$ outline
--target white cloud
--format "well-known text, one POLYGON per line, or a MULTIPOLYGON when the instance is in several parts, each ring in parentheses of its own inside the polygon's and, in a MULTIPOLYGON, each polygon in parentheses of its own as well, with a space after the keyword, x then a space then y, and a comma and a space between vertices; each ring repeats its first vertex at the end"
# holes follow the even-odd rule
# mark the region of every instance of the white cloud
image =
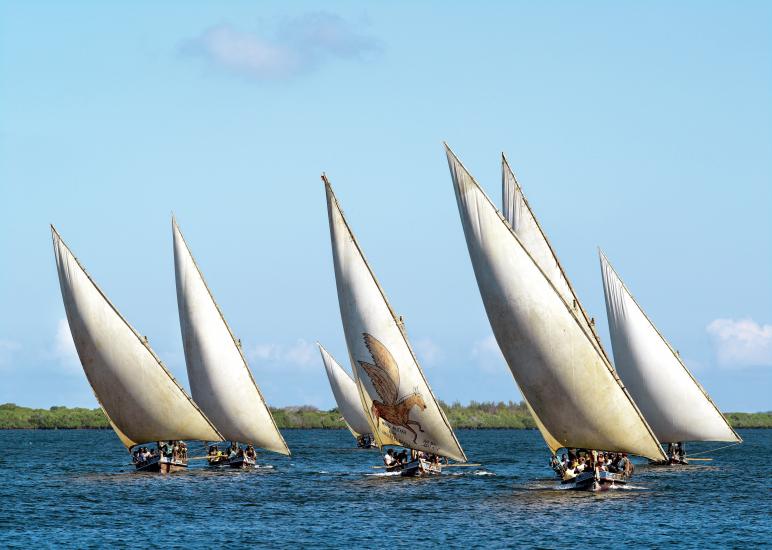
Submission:
POLYGON ((437 364, 442 358, 442 350, 433 340, 426 338, 420 338, 413 341, 413 347, 420 363, 428 367, 437 364))
POLYGON ((70 330, 70 328, 66 318, 63 318, 58 321, 54 342, 52 355, 66 371, 81 373, 81 368, 80 363, 70 330))
POLYGON ((474 342, 471 354, 480 369, 485 372, 495 374, 502 372, 502 369, 509 369, 493 334, 474 342))
POLYGON ((257 32, 245 32, 227 24, 211 27, 195 38, 186 42, 181 48, 184 53, 204 58, 211 65, 244 76, 258 80, 281 80, 290 78, 315 69, 325 62, 335 58, 344 59, 359 58, 368 53, 377 52, 379 48, 375 40, 360 33, 348 22, 339 16, 322 11, 286 19, 269 32, 263 29, 257 32))
POLYGON ((735 320, 731 319, 716 319, 707 325, 706 329, 712 340, 716 353, 718 366, 729 368, 734 368, 772 366, 772 325, 767 324, 761 325, 750 319, 735 320))
POLYGON ((276 363, 287 364, 299 367, 305 367, 316 364, 320 361, 317 347, 303 339, 298 339, 294 344, 290 345, 264 344, 257 344, 247 352, 248 357, 252 360, 270 363, 276 363))

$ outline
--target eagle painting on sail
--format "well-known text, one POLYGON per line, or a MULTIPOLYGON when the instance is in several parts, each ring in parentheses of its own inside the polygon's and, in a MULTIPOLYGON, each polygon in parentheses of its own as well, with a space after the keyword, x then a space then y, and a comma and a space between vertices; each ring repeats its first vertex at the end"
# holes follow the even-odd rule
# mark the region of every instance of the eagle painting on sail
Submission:
POLYGON ((374 439, 367 416, 363 410, 358 388, 356 383, 324 347, 317 343, 334 397, 339 411, 346 425, 356 440, 359 448, 366 449, 377 446, 374 439))
POLYGON ((412 451, 408 461, 407 450, 397 455, 390 448, 383 460, 388 471, 399 472, 402 476, 437 474, 441 472, 440 457, 465 462, 466 457, 445 415, 431 390, 408 341, 401 318, 394 313, 361 250, 344 216, 327 178, 322 176, 325 185, 336 283, 342 322, 354 374, 363 407, 378 448, 388 445, 401 446, 412 451))
POLYGON ((495 338, 536 423, 553 455, 553 467, 568 487, 596 490, 609 488, 624 483, 629 473, 627 453, 655 459, 665 458, 659 443, 614 370, 594 330, 594 323, 586 315, 563 270, 508 168, 503 161, 505 204, 511 215, 523 215, 518 219, 502 214, 446 144, 446 153, 463 229, 479 290, 495 338), (573 469, 568 459, 583 458, 592 466, 585 471, 580 465, 573 469), (559 464, 554 455, 561 448, 567 449, 567 464, 559 464), (605 452, 610 453, 617 465, 607 469, 605 452), (513 190, 517 192, 509 199, 506 194, 513 190), (615 472, 620 465, 624 466, 624 472, 615 472))
POLYGON ((133 460, 137 471, 168 473, 188 468, 188 452, 184 439, 207 441, 223 438, 218 431, 162 364, 147 342, 121 315, 87 273, 52 226, 53 245, 63 300, 68 322, 75 346, 86 376, 102 409, 115 433, 130 452, 134 449, 133 460), (156 442, 155 450, 140 445, 156 442))

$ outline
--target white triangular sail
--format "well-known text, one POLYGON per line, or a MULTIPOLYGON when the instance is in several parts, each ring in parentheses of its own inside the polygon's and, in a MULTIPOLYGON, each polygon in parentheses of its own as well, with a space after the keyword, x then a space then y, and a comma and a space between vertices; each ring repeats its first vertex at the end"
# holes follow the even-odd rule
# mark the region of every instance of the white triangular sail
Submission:
POLYGON ((325 184, 334 263, 340 310, 349 354, 365 412, 374 428, 373 433, 379 445, 392 444, 422 450, 465 462, 466 457, 446 417, 429 386, 409 344, 400 321, 391 309, 382 290, 361 251, 345 219, 327 179, 323 177, 325 184))
POLYGON ((52 226, 53 245, 65 310, 75 346, 87 378, 101 406, 122 442, 129 448, 136 444, 165 440, 220 440, 221 436, 172 376, 163 366, 144 338, 132 328, 91 279, 52 226))
POLYGON ((579 300, 558 259, 546 235, 539 224, 505 156, 502 153, 502 177, 503 213, 523 246, 566 303, 571 305, 576 311, 576 319, 584 331, 593 336, 598 350, 605 355, 605 351, 590 319, 582 307, 579 300))
POLYGON ((701 386, 692 376, 677 353, 658 331, 635 300, 604 254, 600 251, 600 260, 611 340, 616 369, 659 440, 663 442, 708 441, 742 441, 735 432, 701 386))
POLYGON ((359 391, 355 382, 322 345, 318 344, 327 375, 340 413, 352 434, 357 437, 371 433, 370 423, 363 409, 359 391))
POLYGON ((587 332, 572 301, 568 303, 518 238, 509 224, 452 152, 446 147, 447 157, 471 260, 488 318, 499 346, 525 398, 547 432, 562 446, 626 452, 655 459, 664 458, 664 454, 653 434, 611 367, 593 334, 587 332))
POLYGON ((173 220, 173 238, 177 295, 180 323, 189 381, 193 398, 227 440, 253 444, 258 447, 286 455, 291 454, 251 374, 238 342, 232 334, 201 273, 175 221, 173 220))

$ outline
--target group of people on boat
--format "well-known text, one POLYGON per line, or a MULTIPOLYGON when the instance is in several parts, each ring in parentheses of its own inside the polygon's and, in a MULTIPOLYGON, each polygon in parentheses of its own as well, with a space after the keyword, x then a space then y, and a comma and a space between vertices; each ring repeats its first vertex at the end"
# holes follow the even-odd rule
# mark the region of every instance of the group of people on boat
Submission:
POLYGON ((555 454, 551 460, 551 468, 565 481, 569 481, 585 472, 608 472, 620 474, 629 477, 633 474, 634 467, 627 454, 583 449, 567 449, 567 453, 562 454, 559 460, 555 454))
POLYGON ((142 464, 147 462, 154 457, 161 456, 169 458, 173 461, 187 461, 188 449, 185 441, 159 441, 155 449, 149 449, 145 447, 136 448, 132 454, 134 464, 142 464))
POLYGON ((395 453, 394 449, 389 448, 383 458, 384 464, 388 470, 398 469, 405 466, 410 461, 414 461, 420 459, 425 460, 433 464, 440 465, 440 457, 437 455, 425 452, 421 450, 411 450, 410 455, 408 455, 408 451, 404 448, 400 453, 395 453))
POLYGON ((256 450, 252 444, 248 444, 245 448, 241 447, 237 442, 232 442, 225 452, 216 445, 210 445, 208 449, 208 457, 212 462, 212 459, 218 459, 223 460, 227 458, 228 460, 238 458, 245 457, 252 460, 256 460, 257 456, 256 450))
POLYGON ((365 434, 357 437, 357 443, 358 447, 363 448, 369 448, 374 446, 374 439, 372 434, 365 434))
POLYGON ((669 464, 687 464, 686 453, 684 444, 681 442, 674 443, 669 443, 667 448, 667 452, 668 460, 669 464))

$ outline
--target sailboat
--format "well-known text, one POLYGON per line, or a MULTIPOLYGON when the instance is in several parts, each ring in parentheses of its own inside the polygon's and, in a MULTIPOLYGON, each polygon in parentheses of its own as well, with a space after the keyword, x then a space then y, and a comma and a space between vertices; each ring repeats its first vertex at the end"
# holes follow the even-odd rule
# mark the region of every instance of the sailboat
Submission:
POLYGON ((426 458, 430 456, 465 462, 466 456, 429 385, 410 345, 401 318, 394 313, 347 222, 326 176, 322 175, 325 186, 335 274, 341 317, 350 358, 361 401, 377 446, 382 449, 387 445, 401 446, 413 451, 410 462, 397 464, 388 469, 406 476, 439 474, 442 470, 439 460, 426 458))
POLYGON ((599 251, 600 261, 610 334, 616 369, 660 441, 668 444, 668 461, 654 461, 658 464, 686 464, 688 460, 685 454, 684 441, 716 441, 741 443, 742 439, 733 429, 704 389, 689 371, 678 353, 657 329, 634 298, 603 252, 599 251))
MULTIPOLYGON (((664 458, 664 454, 654 434, 614 370, 577 297, 513 176, 507 173, 508 165, 503 158, 505 202, 511 221, 500 212, 452 151, 445 145, 448 162, 468 249, 482 299, 494 336, 543 437, 553 455, 561 448, 595 450, 632 454, 653 459, 664 458), (513 187, 516 192, 506 196, 513 187)), ((572 478, 564 472, 564 480, 570 486, 579 489, 606 489, 625 482, 625 476, 598 468, 572 478)))
POLYGON ((358 448, 369 448, 374 447, 375 443, 367 416, 363 409, 358 389, 356 383, 321 344, 317 344, 320 351, 327 376, 340 413, 347 427, 356 440, 358 448))
POLYGON ((116 434, 129 451, 142 444, 158 441, 158 449, 152 453, 144 448, 133 455, 136 469, 140 471, 173 472, 187 468, 187 452, 183 440, 219 440, 222 436, 182 388, 152 350, 146 337, 141 336, 122 316, 88 274, 63 241, 55 228, 51 226, 54 252, 66 315, 78 356, 99 404, 116 434))
MULTIPOLYGON (((290 452, 250 371, 242 351, 240 341, 235 338, 204 279, 174 218, 172 222, 177 297, 181 331, 188 375, 193 397, 225 438, 230 441, 227 464, 233 468, 256 467, 254 446, 288 456, 290 452), (241 448, 238 443, 247 444, 246 450, 241 448)), ((210 460, 211 465, 224 465, 223 454, 217 446, 210 446, 210 460)))

